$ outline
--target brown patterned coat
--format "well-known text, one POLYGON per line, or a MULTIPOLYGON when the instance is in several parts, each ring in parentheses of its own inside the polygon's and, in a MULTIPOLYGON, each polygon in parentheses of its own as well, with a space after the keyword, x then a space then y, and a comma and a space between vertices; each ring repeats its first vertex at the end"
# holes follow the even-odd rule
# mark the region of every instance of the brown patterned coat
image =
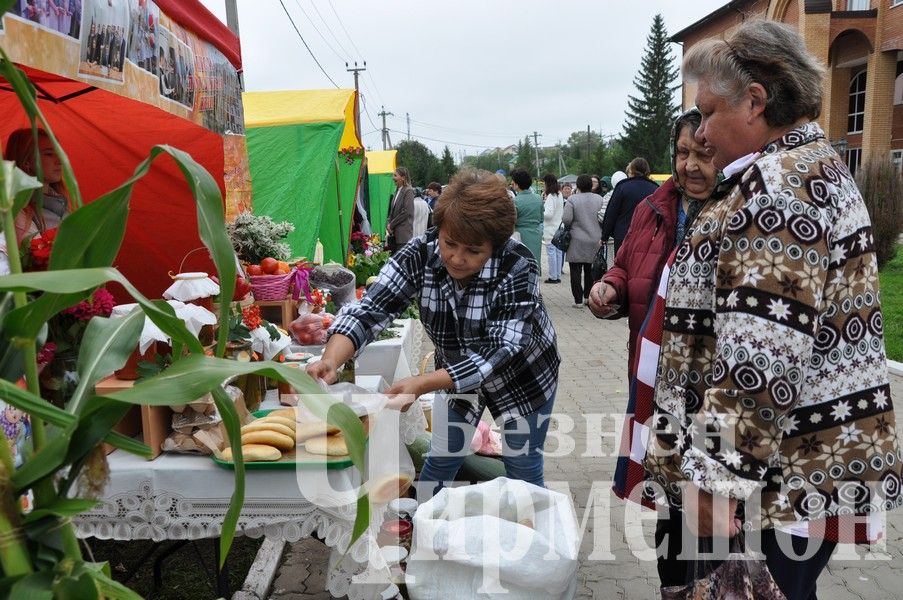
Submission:
POLYGON ((807 123, 767 146, 747 167, 719 187, 720 194, 701 211, 677 255, 668 280, 663 336, 655 392, 656 412, 645 463, 653 484, 679 506, 679 483, 690 480, 706 491, 747 500, 747 519, 753 502, 761 501, 763 526, 889 509, 901 505, 901 452, 896 439, 894 414, 887 377, 876 263, 869 217, 853 178, 816 123, 807 123))

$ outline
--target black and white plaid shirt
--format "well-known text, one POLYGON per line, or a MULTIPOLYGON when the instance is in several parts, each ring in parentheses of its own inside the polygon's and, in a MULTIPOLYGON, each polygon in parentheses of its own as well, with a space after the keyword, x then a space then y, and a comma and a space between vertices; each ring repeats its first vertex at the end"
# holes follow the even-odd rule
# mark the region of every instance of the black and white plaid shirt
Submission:
POLYGON ((511 240, 495 251, 479 273, 472 279, 460 297, 455 294, 455 283, 448 273, 440 256, 436 229, 432 229, 401 248, 384 267, 360 303, 346 306, 329 331, 348 336, 358 350, 373 340, 415 299, 419 299, 421 320, 435 347, 436 368, 446 368, 454 384, 450 393, 469 396, 449 396, 449 405, 475 426, 486 406, 494 418, 506 421, 532 413, 552 398, 556 390, 560 360, 554 328, 544 306, 538 287, 538 266, 530 251, 520 243, 511 240))

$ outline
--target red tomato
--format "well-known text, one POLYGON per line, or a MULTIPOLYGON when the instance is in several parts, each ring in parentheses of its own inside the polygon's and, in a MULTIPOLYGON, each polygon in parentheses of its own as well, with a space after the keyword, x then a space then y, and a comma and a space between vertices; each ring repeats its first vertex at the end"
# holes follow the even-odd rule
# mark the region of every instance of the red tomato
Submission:
POLYGON ((248 276, 259 276, 264 274, 262 268, 258 265, 249 265, 246 269, 248 276))
POLYGON ((279 265, 277 260, 268 256, 261 261, 260 266, 264 274, 270 274, 268 275, 276 274, 279 265))
POLYGON ((233 301, 237 301, 243 299, 251 291, 251 287, 249 283, 243 278, 241 276, 237 276, 236 279, 235 290, 233 296, 233 301))

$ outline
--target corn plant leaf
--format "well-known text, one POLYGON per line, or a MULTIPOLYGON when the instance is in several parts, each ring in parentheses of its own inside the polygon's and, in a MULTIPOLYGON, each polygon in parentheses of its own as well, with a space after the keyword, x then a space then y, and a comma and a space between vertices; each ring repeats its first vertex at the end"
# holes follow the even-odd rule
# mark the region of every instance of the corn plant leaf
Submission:
POLYGON ((50 440, 33 456, 23 464, 13 475, 10 480, 17 493, 22 493, 36 482, 50 474, 54 473, 64 466, 69 444, 69 434, 64 432, 50 440))
POLYGON ((141 457, 147 458, 151 458, 152 454, 150 447, 143 443, 114 431, 110 431, 104 438, 104 442, 122 450, 141 457))
POLYGON ((99 442, 105 438, 112 429, 125 415, 132 408, 128 404, 112 401, 106 399, 93 396, 86 402, 86 406, 72 434, 68 447, 66 459, 67 464, 72 464, 86 456, 99 442))
POLYGON ((97 585, 102 597, 106 600, 142 600, 141 596, 137 593, 124 585, 112 579, 109 572, 109 567, 107 563, 87 563, 83 563, 86 570, 94 580, 97 585))
POLYGON ((14 598, 17 600, 53 600, 53 593, 52 589, 54 577, 52 571, 41 571, 25 576, 16 582, 12 587, 10 591, 10 598, 14 598))
POLYGON ((236 409, 231 399, 222 387, 216 386, 211 393, 227 433, 234 459, 235 479, 235 488, 225 515, 220 537, 220 562, 217 568, 222 569, 227 558, 234 536, 241 509, 244 503, 245 491, 245 468, 241 450, 240 427, 241 423, 236 409))
MULTIPOLYGON (((18 381, 24 373, 24 361, 22 351, 3 336, 0 336, 0 378, 9 381, 18 381)), ((2 321, 6 314, 12 309, 14 301, 14 294, 5 291, 0 297, 0 325, 2 325, 2 321)))
POLYGON ((357 508, 352 533, 351 544, 349 544, 349 551, 353 543, 366 531, 370 524, 370 510, 368 496, 364 494, 357 499, 357 508))
POLYGON ((10 381, 0 379, 0 396, 6 403, 30 414, 32 418, 39 418, 59 427, 66 427, 77 421, 75 416, 54 406, 42 398, 24 389, 20 388, 10 381))
POLYGON ((0 15, 1 15, 11 9, 16 2, 16 0, 0 0, 0 15))
POLYGON ((13 215, 17 215, 30 199, 33 191, 42 187, 41 181, 27 174, 15 166, 14 161, 2 160, 0 166, 0 197, 6 204, 0 206, 0 211, 10 211, 13 215))
POLYGON ((32 292, 36 291, 51 292, 19 309, 11 311, 3 321, 4 334, 11 339, 33 339, 40 330, 40 325, 63 308, 52 301, 54 295, 75 294, 78 299, 80 294, 109 282, 119 283, 141 306, 146 315, 172 339, 186 345, 194 352, 203 352, 203 347, 195 336, 188 330, 183 321, 176 316, 172 307, 164 301, 150 301, 142 294, 115 268, 75 269, 57 272, 51 271, 8 275, 0 279, 0 290, 32 292), (47 298, 47 303, 42 302, 47 298))
POLYGON ((64 518, 75 516, 96 506, 98 501, 89 499, 77 498, 66 498, 64 499, 59 499, 51 505, 33 510, 24 517, 23 522, 27 524, 49 516, 65 517, 64 518))
POLYGON ((99 589, 90 573, 86 572, 82 572, 76 575, 68 575, 58 576, 55 578, 53 588, 54 600, 98 600, 101 598, 99 589))
POLYGON ((93 317, 85 330, 78 357, 77 367, 79 382, 67 406, 67 411, 77 415, 81 411, 84 402, 99 380, 111 374, 125 365, 130 355, 135 349, 145 321, 144 312, 137 306, 130 314, 122 318, 113 318, 93 317))
POLYGON ((1 46, 0 47, 0 55, 3 59, 0 63, 0 75, 8 81, 19 100, 34 129, 35 123, 39 121, 52 144, 61 163, 63 180, 70 197, 76 207, 81 207, 83 203, 79 187, 69 160, 37 105, 35 89, 22 70, 15 66, 1 46))

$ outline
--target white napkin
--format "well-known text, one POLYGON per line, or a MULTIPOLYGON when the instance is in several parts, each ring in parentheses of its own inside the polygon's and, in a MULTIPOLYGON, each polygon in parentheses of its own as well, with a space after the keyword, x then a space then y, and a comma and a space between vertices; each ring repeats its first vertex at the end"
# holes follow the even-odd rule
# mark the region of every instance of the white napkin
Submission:
POLYGON ((209 278, 207 273, 201 272, 192 272, 190 273, 181 273, 175 276, 173 284, 163 293, 163 297, 168 300, 176 300, 184 302, 218 295, 220 291, 219 285, 209 278))
MULTIPOLYGON (((203 325, 211 325, 216 324, 217 320, 215 315, 205 308, 191 304, 187 304, 174 300, 167 301, 174 309, 177 316, 185 322, 186 326, 196 337, 203 325)), ((139 349, 141 353, 146 352, 151 345, 157 341, 171 343, 170 338, 152 321, 145 317, 144 327, 139 338, 139 349)), ((135 303, 116 305, 111 312, 111 318, 118 318, 127 316, 139 304, 135 303)))

